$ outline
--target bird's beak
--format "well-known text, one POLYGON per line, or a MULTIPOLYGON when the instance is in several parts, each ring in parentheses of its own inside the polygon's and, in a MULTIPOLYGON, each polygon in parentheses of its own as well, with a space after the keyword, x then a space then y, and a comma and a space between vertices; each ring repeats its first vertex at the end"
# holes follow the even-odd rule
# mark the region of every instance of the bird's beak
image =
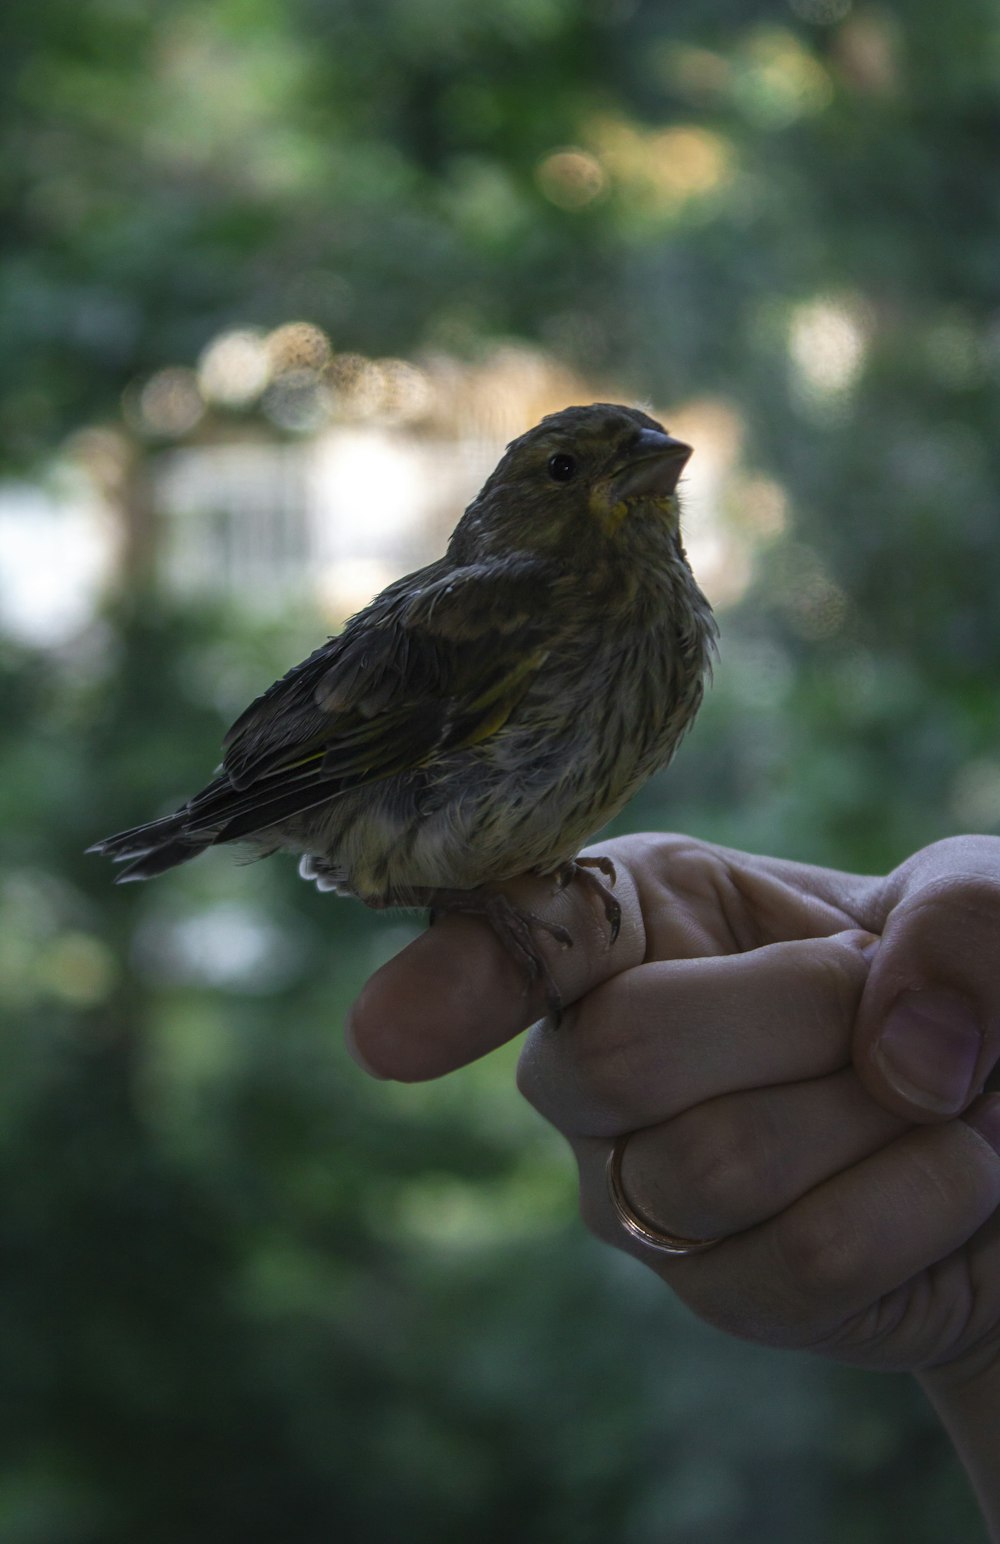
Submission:
POLYGON ((659 497, 669 496, 675 493, 683 469, 692 453, 692 447, 659 430, 641 429, 633 442, 626 460, 611 476, 611 502, 616 503, 644 495, 659 497))

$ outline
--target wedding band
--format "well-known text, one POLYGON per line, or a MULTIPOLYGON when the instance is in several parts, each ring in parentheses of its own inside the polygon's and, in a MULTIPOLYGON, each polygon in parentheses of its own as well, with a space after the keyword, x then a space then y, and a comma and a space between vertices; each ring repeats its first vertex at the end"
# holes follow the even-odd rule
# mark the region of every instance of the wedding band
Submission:
POLYGON ((629 1235, 649 1248, 670 1256, 686 1256, 702 1252, 719 1242, 719 1237, 703 1239, 691 1239, 671 1234, 661 1229, 636 1211, 628 1200, 623 1186, 621 1170, 625 1149, 632 1133, 626 1133, 614 1141, 607 1163, 607 1178, 609 1193, 618 1219, 629 1235))

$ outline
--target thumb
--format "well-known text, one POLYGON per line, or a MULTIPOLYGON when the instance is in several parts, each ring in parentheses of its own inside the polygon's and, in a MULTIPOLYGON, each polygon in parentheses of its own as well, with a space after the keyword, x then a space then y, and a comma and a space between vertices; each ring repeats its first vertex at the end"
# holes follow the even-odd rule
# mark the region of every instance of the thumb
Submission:
POLYGON ((985 1086, 1000 1057, 1000 838, 964 837, 935 843, 898 868, 886 882, 887 913, 880 943, 875 948, 856 1023, 854 1057, 858 1073, 871 1093, 889 1110, 919 1122, 957 1116, 985 1086))

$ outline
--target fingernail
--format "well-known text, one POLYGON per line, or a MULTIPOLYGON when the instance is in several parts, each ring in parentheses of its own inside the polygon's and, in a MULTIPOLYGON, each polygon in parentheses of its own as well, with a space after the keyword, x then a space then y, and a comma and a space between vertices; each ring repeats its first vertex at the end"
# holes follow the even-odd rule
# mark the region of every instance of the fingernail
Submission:
POLYGON ((1000 1155, 1000 1095, 988 1095, 976 1101, 965 1114, 963 1119, 975 1129, 990 1145, 1000 1155))
POLYGON ((903 991, 891 1006, 873 1053, 876 1063, 895 1090, 926 1112, 941 1115, 955 1114, 964 1107, 973 1091, 973 1081, 983 1045, 982 1030, 968 1002, 951 992, 931 989, 903 991))

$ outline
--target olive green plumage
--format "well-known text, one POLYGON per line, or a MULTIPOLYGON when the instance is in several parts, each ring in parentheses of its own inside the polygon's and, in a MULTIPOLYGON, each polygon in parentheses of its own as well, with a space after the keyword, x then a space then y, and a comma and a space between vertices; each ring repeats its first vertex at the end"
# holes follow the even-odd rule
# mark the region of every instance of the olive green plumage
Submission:
POLYGON ((689 569, 681 542, 676 484, 690 451, 635 408, 596 403, 555 413, 513 442, 459 522, 443 558, 389 586, 330 640, 258 698, 229 730, 221 773, 175 814, 103 841, 92 850, 129 863, 120 879, 151 877, 221 842, 249 842, 261 855, 281 849, 301 853, 304 877, 377 906, 436 903, 441 892, 470 892, 525 872, 565 875, 582 845, 670 755, 698 709, 716 633, 713 616, 689 569))

